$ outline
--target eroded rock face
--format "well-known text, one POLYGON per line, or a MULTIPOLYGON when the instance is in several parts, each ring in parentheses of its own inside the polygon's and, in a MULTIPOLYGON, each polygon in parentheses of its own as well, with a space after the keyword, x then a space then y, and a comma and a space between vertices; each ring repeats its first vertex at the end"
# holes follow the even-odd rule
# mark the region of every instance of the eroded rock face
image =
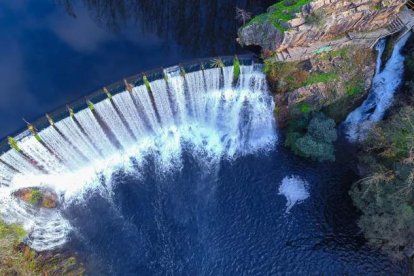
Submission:
MULTIPOLYGON (((306 61, 306 68, 303 67, 304 62, 292 69, 288 76, 296 76, 298 71, 306 69, 311 74, 324 74, 336 72, 338 78, 324 82, 323 81, 299 87, 292 90, 281 91, 276 89, 281 86, 277 83, 285 80, 276 80, 273 86, 276 87, 275 94, 275 100, 278 114, 277 118, 280 127, 285 126, 287 121, 302 115, 306 111, 300 110, 300 106, 307 106, 310 111, 317 111, 322 110, 328 115, 338 121, 343 120, 346 115, 350 111, 364 98, 372 84, 372 80, 375 72, 375 56, 373 51, 358 51, 357 47, 352 47, 347 50, 347 56, 341 57, 340 55, 331 57, 332 53, 323 54, 306 61)), ((271 85, 273 80, 269 80, 271 85)))
POLYGON ((238 35, 239 36, 238 41, 242 46, 259 45, 264 49, 276 50, 282 42, 283 38, 283 33, 278 30, 269 22, 265 22, 262 24, 252 24, 240 29, 238 35))
POLYGON ((263 50, 280 51, 296 47, 308 47, 316 42, 327 41, 344 36, 350 32, 365 32, 377 30, 385 28, 394 20, 396 15, 404 5, 405 0, 360 0, 356 1, 352 0, 315 0, 308 4, 302 7, 301 12, 297 13, 295 18, 283 24, 289 28, 283 33, 269 26, 270 22, 266 21, 248 24, 239 30, 239 37, 238 41, 243 45, 256 45, 261 46, 263 50))
POLYGON ((34 187, 30 187, 32 188, 24 188, 19 190, 14 193, 14 196, 34 206, 39 207, 52 209, 50 208, 56 208, 58 204, 58 197, 55 192, 51 190, 43 188, 42 189, 34 187))

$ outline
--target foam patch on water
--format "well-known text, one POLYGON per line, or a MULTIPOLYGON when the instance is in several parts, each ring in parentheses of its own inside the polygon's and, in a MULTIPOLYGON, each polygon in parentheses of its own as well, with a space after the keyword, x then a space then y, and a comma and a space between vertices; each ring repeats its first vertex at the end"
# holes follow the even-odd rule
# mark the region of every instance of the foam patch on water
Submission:
POLYGON ((288 176, 283 179, 281 184, 279 188, 279 194, 285 196, 287 201, 286 208, 286 214, 295 206, 293 205, 300 203, 309 197, 308 187, 308 183, 304 180, 297 176, 288 176))

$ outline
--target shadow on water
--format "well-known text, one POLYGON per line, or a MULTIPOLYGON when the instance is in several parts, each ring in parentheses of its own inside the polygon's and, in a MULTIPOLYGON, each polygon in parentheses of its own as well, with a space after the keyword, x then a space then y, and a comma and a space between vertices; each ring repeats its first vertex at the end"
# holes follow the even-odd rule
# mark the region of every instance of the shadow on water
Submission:
MULTIPOLYGON (((136 25, 141 34, 156 34, 166 40, 166 44, 174 41, 181 46, 183 51, 193 53, 199 56, 210 56, 230 54, 241 49, 235 42, 237 35, 237 29, 240 25, 235 18, 235 8, 239 7, 255 14, 259 14, 276 1, 266 0, 213 0, 209 1, 195 0, 120 0, 100 0, 96 1, 84 0, 81 1, 95 20, 102 26, 115 32, 119 32, 130 24, 136 25)), ((76 4, 70 0, 59 0, 69 15, 76 18, 77 14, 76 4)))

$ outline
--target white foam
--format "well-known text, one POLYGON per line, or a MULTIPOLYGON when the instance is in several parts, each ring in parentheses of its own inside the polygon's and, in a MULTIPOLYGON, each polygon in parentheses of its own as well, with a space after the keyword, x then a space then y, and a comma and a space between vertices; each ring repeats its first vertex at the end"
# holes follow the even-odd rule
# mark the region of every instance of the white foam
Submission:
POLYGON ((281 184, 279 188, 279 194, 285 196, 287 201, 286 208, 286 214, 292 209, 295 204, 300 203, 309 197, 309 193, 307 189, 308 183, 304 180, 297 176, 288 176, 283 179, 281 184))
POLYGON ((406 43, 412 32, 409 32, 400 39, 396 44, 393 50, 393 52, 382 71, 380 71, 381 65, 381 58, 385 48, 385 41, 380 41, 376 48, 378 52, 376 71, 373 81, 372 86, 367 99, 356 109, 348 115, 344 123, 348 140, 354 142, 364 139, 368 130, 377 122, 381 120, 387 110, 391 105, 393 101, 394 93, 401 84, 404 71, 404 57, 401 53, 401 49, 406 43))
MULTIPOLYGON (((141 171, 145 171, 146 158, 150 157, 155 160, 157 176, 161 177, 175 171, 182 169, 182 155, 184 151, 190 152, 204 169, 216 168, 222 158, 233 159, 241 155, 254 153, 258 150, 271 150, 277 140, 273 111, 275 106, 267 87, 264 74, 253 66, 244 66, 240 78, 240 85, 236 88, 231 88, 232 76, 232 69, 211 69, 190 73, 185 76, 180 75, 174 68, 166 71, 168 75, 168 86, 161 80, 151 82, 151 88, 158 94, 154 96, 155 107, 152 102, 145 86, 135 87, 132 93, 126 91, 114 96, 113 104, 109 99, 95 105, 95 111, 123 147, 118 151, 112 144, 104 129, 91 110, 85 109, 75 113, 74 118, 68 118, 55 124, 57 128, 69 141, 61 141, 57 131, 44 130, 40 133, 41 139, 48 140, 41 144, 32 136, 26 136, 18 142, 19 146, 31 160, 29 164, 33 166, 41 165, 42 169, 20 168, 22 172, 15 172, 7 167, 0 167, 1 179, 8 182, 9 186, 0 186, 0 209, 5 210, 2 214, 8 221, 21 223, 29 233, 28 243, 37 250, 46 250, 64 244, 71 227, 58 210, 45 210, 34 212, 24 203, 18 201, 11 196, 14 191, 26 187, 47 187, 54 190, 61 198, 60 209, 83 201, 92 191, 110 198, 112 191, 112 175, 119 170, 139 176, 141 171), (61 149, 66 145, 70 145, 71 149, 61 149), (221 77, 224 87, 219 87, 221 77), (79 161, 71 160, 72 154, 79 161), (67 162, 59 162, 57 157, 67 162), (15 214, 11 209, 19 210, 15 214), (133 135, 138 140, 132 141, 133 135)), ((15 162, 9 165, 16 166, 15 162)))

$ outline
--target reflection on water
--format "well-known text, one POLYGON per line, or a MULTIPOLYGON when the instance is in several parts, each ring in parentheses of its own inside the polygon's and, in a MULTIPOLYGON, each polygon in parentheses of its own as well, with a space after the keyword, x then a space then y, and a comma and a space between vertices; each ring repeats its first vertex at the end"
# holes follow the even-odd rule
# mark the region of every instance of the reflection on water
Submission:
POLYGON ((0 138, 24 126, 21 118, 24 117, 30 121, 51 110, 102 86, 138 72, 206 56, 231 55, 241 51, 235 41, 238 24, 235 18, 235 6, 257 13, 262 11, 273 1, 267 0, 126 0, 84 0, 80 1, 64 0, 48 1, 24 0, 7 0, 0 3, 0 81, 1 100, 0 105, 0 138))
POLYGON ((77 18, 78 12, 87 9, 89 14, 100 26, 115 32, 121 32, 127 25, 133 25, 137 34, 144 37, 148 34, 155 34, 163 39, 167 46, 172 40, 182 47, 180 51, 188 51, 194 55, 203 56, 222 55, 236 51, 237 45, 234 41, 239 24, 235 19, 235 8, 239 7, 251 11, 255 14, 263 11, 265 7, 275 2, 270 0, 211 0, 207 1, 197 0, 100 0, 83 0, 81 5, 77 4, 72 0, 59 0, 69 16, 77 18))

